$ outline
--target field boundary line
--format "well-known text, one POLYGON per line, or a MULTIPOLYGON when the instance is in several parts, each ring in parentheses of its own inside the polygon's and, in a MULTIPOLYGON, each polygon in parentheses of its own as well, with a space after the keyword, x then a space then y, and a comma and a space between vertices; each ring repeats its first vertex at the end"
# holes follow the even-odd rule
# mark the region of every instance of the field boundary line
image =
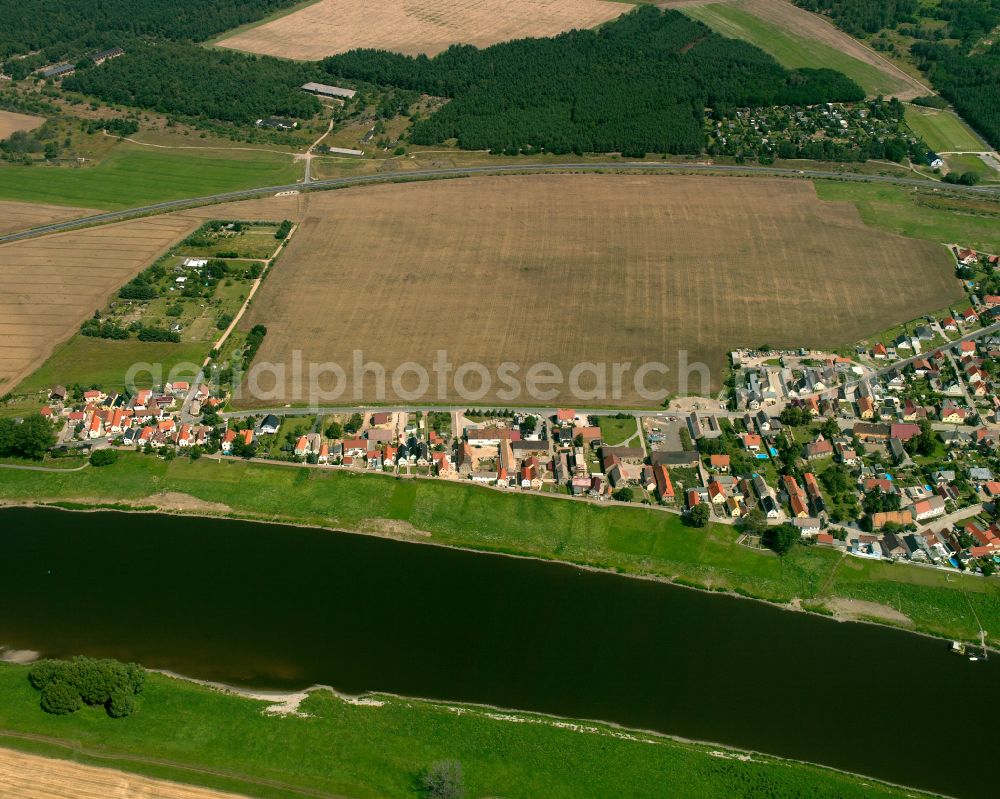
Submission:
MULTIPOLYGON (((79 743, 50 736, 0 729, 0 740, 9 739, 28 741, 44 744, 61 749, 70 754, 99 761, 132 763, 170 768, 191 773, 243 782, 248 785, 285 791, 314 799, 349 799, 342 795, 329 793, 265 778, 256 778, 235 771, 198 766, 168 759, 148 757, 128 753, 104 751, 87 747, 79 743)), ((76 761, 71 756, 58 759, 76 761)), ((22 751, 13 746, 9 746, 16 751, 22 751)), ((188 783, 196 786, 200 783, 188 783)))

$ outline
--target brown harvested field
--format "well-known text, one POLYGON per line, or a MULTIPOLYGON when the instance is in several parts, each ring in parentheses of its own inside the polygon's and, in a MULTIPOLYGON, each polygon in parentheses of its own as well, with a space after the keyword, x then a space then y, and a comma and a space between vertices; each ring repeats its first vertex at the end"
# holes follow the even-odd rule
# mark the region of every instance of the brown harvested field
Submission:
MULTIPOLYGON (((946 249, 936 244, 899 237, 866 227, 852 204, 819 201, 811 182, 756 178, 610 175, 542 175, 493 177, 370 187, 315 195, 309 199, 301 227, 258 294, 242 325, 264 324, 270 329, 255 362, 288 363, 283 398, 243 396, 239 403, 251 407, 310 402, 308 391, 296 396, 292 389, 293 350, 300 349, 303 363, 336 362, 347 370, 347 391, 326 403, 354 404, 353 351, 384 365, 389 376, 398 365, 411 360, 431 370, 437 349, 447 349, 450 363, 481 362, 493 376, 505 360, 522 366, 552 361, 566 373, 578 362, 665 362, 676 373, 680 349, 711 367, 713 389, 723 380, 727 352, 736 347, 762 345, 819 347, 845 345, 962 297, 946 249)), ((413 377, 403 383, 404 397, 388 386, 384 398, 377 397, 373 375, 363 380, 363 401, 400 402, 414 385, 413 377)), ((636 393, 629 378, 620 397, 591 405, 651 405, 636 393)), ((477 403, 536 405, 542 397, 503 398, 493 390, 477 403)), ((468 403, 452 389, 439 397, 434 381, 424 402, 468 403)), ((586 404, 565 391, 547 403, 586 404)), ((269 390, 276 381, 263 377, 259 386, 269 390)))
POLYGON ((6 392, 41 364, 57 344, 68 338, 94 310, 102 307, 110 295, 196 226, 195 218, 182 214, 157 217, 69 232, 0 245, 0 348, 0 393, 6 392))
POLYGON ((356 48, 377 48, 413 55, 424 53, 433 55, 456 43, 484 46, 507 40, 532 36, 549 36, 574 28, 590 28, 614 18, 629 10, 630 4, 605 0, 408 0, 404 2, 360 3, 355 0, 320 0, 314 4, 264 24, 242 30, 216 43, 223 47, 293 59, 314 60, 356 48))
POLYGON ((44 117, 30 115, 0 110, 0 139, 4 139, 8 137, 13 133, 17 131, 29 131, 41 126, 45 121, 44 117))
POLYGON ((235 794, 135 775, 111 769, 91 766, 4 749, 0 749, 0 798, 24 799, 240 799, 235 794))
POLYGON ((798 7, 788 0, 666 0, 657 4, 662 7, 679 9, 688 6, 722 2, 729 4, 782 28, 792 35, 817 41, 878 69, 897 87, 892 93, 903 100, 934 93, 931 89, 874 50, 838 28, 827 18, 798 7))
POLYGON ((83 217, 97 212, 89 209, 21 202, 5 201, 0 201, 0 235, 19 231, 59 221, 83 217))

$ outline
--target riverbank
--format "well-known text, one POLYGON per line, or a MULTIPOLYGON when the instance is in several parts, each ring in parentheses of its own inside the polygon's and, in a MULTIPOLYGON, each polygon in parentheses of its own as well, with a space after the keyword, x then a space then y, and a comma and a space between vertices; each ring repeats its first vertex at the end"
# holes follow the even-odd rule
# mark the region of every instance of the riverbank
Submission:
POLYGON ((125 719, 110 719, 102 709, 85 708, 72 716, 52 717, 38 709, 38 695, 26 681, 26 667, 0 663, 0 745, 148 775, 263 797, 313 796, 367 799, 416 796, 415 782, 421 771, 440 759, 460 760, 469 795, 559 799, 617 796, 661 798, 667 783, 672 797, 795 797, 805 795, 817 798, 908 797, 929 795, 828 769, 715 746, 687 743, 603 724, 378 695, 363 703, 343 701, 328 691, 313 691, 299 704, 301 715, 266 714, 268 703, 151 673, 137 713, 125 719))
POLYGON ((980 622, 996 645, 1000 632, 1000 582, 902 564, 862 561, 822 547, 798 546, 785 558, 739 546, 734 528, 720 524, 698 529, 685 527, 679 517, 637 508, 601 507, 586 503, 555 502, 522 493, 508 494, 442 481, 410 481, 330 470, 294 469, 244 462, 177 459, 170 461, 127 453, 113 466, 62 474, 0 469, 0 504, 21 505, 59 503, 74 510, 92 506, 125 510, 138 509, 226 517, 337 529, 474 550, 552 560, 623 574, 666 580, 689 587, 728 592, 785 605, 798 601, 805 610, 832 613, 845 607, 862 609, 851 618, 894 625, 938 636, 978 641, 980 622), (836 598, 858 601, 846 606, 836 598))

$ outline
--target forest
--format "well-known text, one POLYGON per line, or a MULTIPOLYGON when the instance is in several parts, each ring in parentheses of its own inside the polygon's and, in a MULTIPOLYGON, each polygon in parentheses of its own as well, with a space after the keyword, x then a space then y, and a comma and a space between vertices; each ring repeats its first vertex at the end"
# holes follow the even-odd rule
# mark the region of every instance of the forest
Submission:
MULTIPOLYGON (((919 68, 925 72, 933 85, 965 119, 995 146, 1000 146, 1000 94, 997 89, 1000 73, 1000 43, 995 42, 983 51, 978 47, 1000 23, 1000 0, 945 0, 932 4, 923 4, 915 0, 794 0, 797 5, 811 11, 825 14, 846 32, 860 37, 892 29, 917 41, 909 47, 909 53, 919 68)), ((878 49, 894 49, 894 45, 880 35, 871 42, 878 49)))
POLYGON ((190 43, 161 41, 157 43, 134 42, 125 55, 97 67, 82 69, 62 82, 65 89, 97 97, 109 103, 130 105, 169 114, 208 118, 250 125, 259 117, 272 115, 308 118, 320 110, 319 100, 298 88, 316 71, 307 65, 261 56, 251 56, 232 51, 207 49, 190 43))
POLYGON ((536 152, 618 152, 634 156, 655 153, 700 153, 704 147, 704 108, 727 109, 738 107, 862 100, 863 90, 842 74, 828 70, 786 70, 764 52, 745 42, 724 38, 678 12, 643 6, 596 30, 576 30, 551 38, 523 39, 480 49, 470 46, 454 46, 435 57, 409 57, 378 50, 357 50, 327 59, 321 64, 329 76, 403 88, 452 99, 428 118, 415 120, 410 139, 417 144, 435 144, 452 138, 464 149, 488 149, 496 153, 536 152))

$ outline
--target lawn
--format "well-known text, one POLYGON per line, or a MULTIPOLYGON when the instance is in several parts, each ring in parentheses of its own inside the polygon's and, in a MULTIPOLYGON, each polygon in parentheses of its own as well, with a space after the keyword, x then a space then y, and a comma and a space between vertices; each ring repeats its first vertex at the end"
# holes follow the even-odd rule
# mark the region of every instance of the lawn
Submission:
POLYGON ((746 760, 714 756, 710 747, 678 742, 644 733, 625 733, 594 722, 579 730, 546 717, 523 713, 498 716, 484 709, 378 696, 373 704, 352 704, 317 691, 302 703, 306 717, 265 715, 263 702, 237 697, 157 674, 149 675, 137 713, 125 719, 110 719, 102 708, 86 708, 70 716, 50 716, 38 709, 38 695, 27 682, 27 667, 0 663, 0 728, 60 740, 66 745, 2 737, 3 745, 43 754, 263 797, 331 794, 362 799, 418 797, 417 778, 430 764, 447 759, 460 760, 468 796, 541 797, 552 799, 619 796, 664 797, 664 780, 669 780, 669 796, 679 799, 711 796, 833 799, 918 796, 916 791, 893 788, 838 772, 756 754, 746 760))
POLYGON ((870 226, 906 236, 944 243, 958 243, 988 252, 1000 252, 1000 202, 983 197, 970 198, 937 196, 926 191, 895 186, 825 181, 814 181, 817 193, 822 200, 851 202, 856 206, 863 220, 870 226))
MULTIPOLYGON (((637 424, 634 416, 629 415, 624 418, 618 418, 610 416, 599 416, 599 425, 604 443, 612 446, 621 444, 634 436, 637 431, 637 424)), ((631 442, 631 446, 640 446, 640 441, 631 442)))
POLYGON ((792 32, 731 5, 716 3, 704 5, 692 5, 679 8, 687 15, 702 22, 723 35, 748 41, 767 52, 787 68, 829 68, 843 73, 861 85, 868 95, 891 95, 900 90, 900 83, 880 70, 824 43, 792 32))
POLYGON ((0 199, 48 203, 110 210, 138 206, 154 202, 208 195, 245 188, 293 183, 301 177, 302 168, 286 155, 249 151, 158 150, 124 142, 97 165, 90 167, 0 166, 0 199))
MULTIPOLYGON (((731 590, 762 599, 788 603, 792 598, 823 599, 822 591, 841 555, 821 547, 798 547, 784 558, 736 545, 736 528, 717 524, 698 530, 686 527, 678 515, 650 509, 611 507, 519 494, 437 480, 422 480, 404 484, 388 476, 226 461, 176 459, 170 463, 150 456, 128 455, 113 466, 66 474, 0 470, 0 499, 29 500, 45 497, 92 502, 143 499, 162 491, 181 492, 206 501, 224 503, 240 517, 385 533, 384 519, 399 521, 430 535, 415 539, 485 551, 513 553, 605 568, 625 574, 660 576, 694 586, 731 590)), ((853 596, 866 589, 892 595, 892 605, 913 619, 918 629, 950 637, 975 637, 967 619, 955 614, 938 617, 928 609, 936 600, 953 606, 959 587, 971 595, 987 631, 1000 631, 1000 585, 970 576, 948 575, 914 566, 863 564, 870 571, 857 574, 840 566, 832 595, 853 596)))
POLYGON ((41 367, 18 386, 17 394, 26 394, 60 384, 68 386, 77 383, 86 386, 96 384, 108 388, 122 389, 126 373, 133 364, 144 363, 162 366, 162 379, 152 379, 148 372, 136 375, 136 386, 147 387, 165 382, 169 377, 169 371, 179 364, 192 363, 197 367, 174 377, 191 380, 207 355, 209 345, 204 343, 180 343, 142 342, 135 339, 119 341, 87 337, 77 334, 66 343, 60 346, 41 367))
POLYGON ((910 105, 906 107, 905 118, 910 128, 925 141, 930 148, 937 152, 964 151, 983 151, 989 149, 975 133, 956 115, 951 111, 926 108, 910 105))

